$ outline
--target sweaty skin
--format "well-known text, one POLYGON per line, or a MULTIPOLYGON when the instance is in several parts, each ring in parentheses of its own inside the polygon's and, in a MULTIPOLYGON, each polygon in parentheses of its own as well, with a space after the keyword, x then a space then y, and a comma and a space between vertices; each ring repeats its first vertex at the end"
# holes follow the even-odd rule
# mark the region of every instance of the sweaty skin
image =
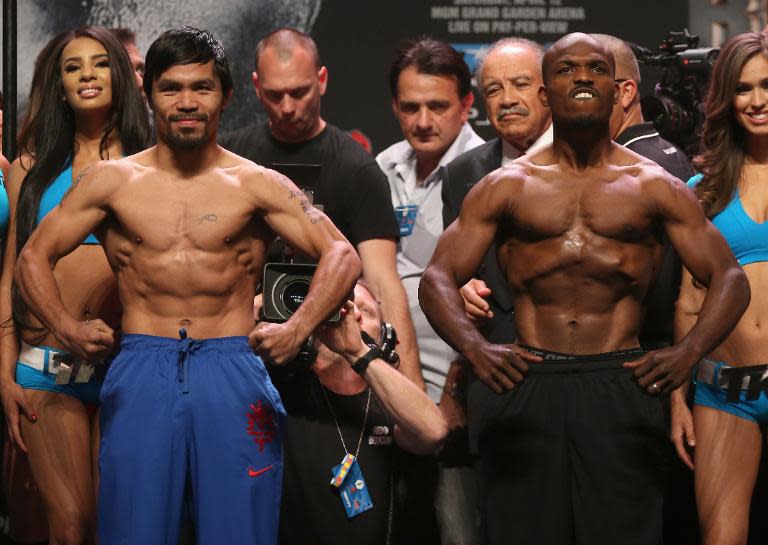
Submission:
POLYGON ((514 290, 515 323, 519 344, 572 354, 593 354, 636 347, 644 310, 644 299, 662 258, 661 234, 664 229, 687 267, 710 290, 698 323, 678 345, 648 354, 633 364, 641 385, 656 394, 684 382, 692 366, 729 333, 750 299, 744 276, 717 230, 706 220, 695 198, 657 165, 611 142, 608 123, 614 100, 613 60, 600 43, 578 33, 548 52, 544 62, 545 82, 539 97, 552 110, 555 140, 553 146, 490 174, 469 192, 458 220, 445 231, 420 285, 420 301, 427 317, 441 336, 470 361, 478 377, 497 393, 521 380, 529 363, 539 360, 516 345, 490 345, 470 322, 457 287, 463 285, 478 268, 487 249, 496 241, 500 266, 514 290))
POLYGON ((199 339, 249 334, 249 342, 258 354, 280 364, 294 357, 304 339, 340 305, 360 274, 361 264, 351 245, 322 213, 310 205, 300 190, 286 178, 218 147, 215 135, 221 113, 228 100, 210 62, 172 65, 152 83, 152 102, 158 134, 158 146, 118 161, 97 163, 81 177, 35 231, 17 260, 16 277, 22 295, 45 326, 72 352, 93 361, 112 351, 114 331, 101 320, 77 321, 63 305, 52 271, 58 261, 73 250, 88 232, 97 233, 116 277, 123 310, 122 327, 124 332, 175 338, 183 326, 189 337, 199 339), (320 260, 305 301, 287 323, 254 325, 252 303, 257 283, 261 280, 265 249, 276 233, 297 250, 320 260))
POLYGON ((20 287, 39 316, 63 342, 87 358, 99 353, 109 344, 110 331, 102 323, 94 326, 101 331, 79 344, 77 329, 93 325, 76 322, 62 311, 56 289, 41 271, 71 251, 83 236, 93 229, 98 233, 117 279, 123 308, 122 331, 175 338, 182 326, 193 339, 250 334, 253 329, 252 302, 256 285, 261 279, 265 250, 275 230, 308 255, 322 255, 316 278, 324 285, 323 293, 314 288, 288 324, 269 324, 252 332, 251 344, 280 363, 289 358, 308 335, 345 296, 359 273, 359 263, 350 245, 324 215, 307 204, 300 191, 288 180, 218 147, 216 162, 202 172, 179 176, 158 167, 155 147, 129 158, 95 165, 37 230, 20 257, 17 273, 20 287), (270 329, 280 333, 277 345, 258 332, 270 329))

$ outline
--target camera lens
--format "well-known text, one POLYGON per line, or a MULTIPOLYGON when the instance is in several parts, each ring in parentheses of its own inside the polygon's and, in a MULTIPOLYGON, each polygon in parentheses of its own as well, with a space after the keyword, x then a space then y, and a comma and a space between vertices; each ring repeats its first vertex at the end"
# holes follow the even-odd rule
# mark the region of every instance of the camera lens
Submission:
POLYGON ((301 278, 287 284, 282 291, 281 295, 282 303, 289 312, 294 313, 304 301, 309 289, 309 282, 305 279, 301 278))

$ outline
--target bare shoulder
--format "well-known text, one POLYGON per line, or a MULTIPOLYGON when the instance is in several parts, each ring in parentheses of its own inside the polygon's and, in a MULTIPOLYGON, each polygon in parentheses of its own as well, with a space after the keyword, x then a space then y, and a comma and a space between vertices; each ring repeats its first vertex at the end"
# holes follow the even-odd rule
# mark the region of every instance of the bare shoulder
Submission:
POLYGON ((686 189, 686 185, 655 162, 623 146, 614 143, 614 147, 611 161, 614 167, 620 169, 623 173, 641 186, 643 190, 651 193, 671 191, 686 189))
POLYGON ((488 174, 482 181, 487 187, 487 191, 492 192, 496 197, 507 196, 511 198, 522 195, 524 190, 546 181, 551 173, 557 169, 557 163, 553 159, 549 151, 545 150, 534 155, 529 156, 525 155, 506 165, 488 174))
POLYGON ((529 183, 532 177, 532 172, 536 167, 528 161, 519 160, 499 168, 489 173, 469 191, 462 206, 462 213, 469 213, 477 217, 496 217, 513 209, 523 191, 525 184, 529 183))
POLYGON ((100 205, 109 201, 119 188, 136 174, 135 155, 115 160, 102 160, 92 164, 84 169, 73 179, 72 184, 62 198, 62 202, 72 199, 76 195, 81 199, 95 205, 100 205))
POLYGON ((115 160, 102 160, 94 163, 83 169, 73 181, 73 186, 84 184, 87 185, 110 185, 118 182, 130 173, 132 165, 131 157, 115 160))
POLYGON ((642 185, 643 192, 650 197, 659 199, 676 198, 694 198, 692 191, 688 188, 686 184, 656 163, 643 157, 642 161, 638 163, 638 167, 639 171, 637 175, 638 182, 642 185))
POLYGON ((325 214, 313 206, 306 194, 286 176, 274 170, 259 165, 241 157, 234 155, 233 163, 227 169, 231 175, 236 177, 236 182, 245 192, 254 208, 264 214, 281 213, 287 212, 299 216, 303 213, 313 225, 326 219, 325 214))
POLYGON ((110 184, 122 185, 131 181, 143 175, 154 174, 156 167, 154 160, 154 148, 153 147, 133 155, 114 160, 106 160, 100 161, 91 165, 83 171, 83 182, 90 181, 90 183, 97 182, 102 185, 112 185, 110 184))
POLYGON ((298 197, 302 194, 298 187, 285 176, 277 171, 264 167, 224 149, 222 166, 228 174, 235 177, 246 191, 260 200, 266 199, 283 194, 290 198, 298 197))
POLYGON ((484 192, 491 192, 498 195, 519 190, 521 185, 526 183, 530 178, 533 170, 535 170, 535 165, 523 157, 509 164, 492 171, 483 178, 473 189, 484 192))
POLYGON ((625 148, 620 147, 622 156, 626 162, 625 168, 627 173, 639 184, 641 192, 651 209, 664 216, 687 216, 703 214, 697 199, 687 185, 653 161, 625 148))

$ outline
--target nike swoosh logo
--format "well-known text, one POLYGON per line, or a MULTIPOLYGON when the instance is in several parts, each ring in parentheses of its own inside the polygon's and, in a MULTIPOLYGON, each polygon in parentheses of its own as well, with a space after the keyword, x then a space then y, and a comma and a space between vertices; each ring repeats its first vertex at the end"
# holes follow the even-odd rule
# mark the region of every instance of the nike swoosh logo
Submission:
POLYGON ((255 470, 250 467, 248 469, 248 475, 251 477, 256 477, 264 473, 273 468, 273 464, 269 466, 259 470, 255 470))

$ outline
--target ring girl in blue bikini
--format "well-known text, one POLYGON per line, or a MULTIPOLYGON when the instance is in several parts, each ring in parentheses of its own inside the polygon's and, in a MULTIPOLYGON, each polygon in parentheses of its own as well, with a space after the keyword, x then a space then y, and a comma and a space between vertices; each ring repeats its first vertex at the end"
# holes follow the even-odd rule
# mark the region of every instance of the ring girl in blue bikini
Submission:
MULTIPOLYGON (((750 305, 731 335, 699 365, 695 375, 695 395, 692 415, 685 403, 686 392, 683 387, 672 395, 672 438, 679 455, 695 472, 695 487, 703 544, 747 544, 750 503, 762 450, 761 427, 768 423, 768 398, 758 384, 766 377, 765 366, 768 362, 768 247, 768 35, 760 32, 736 35, 725 44, 714 67, 706 103, 706 120, 702 137, 702 151, 695 164, 702 174, 689 180, 707 215, 723 235, 748 277, 752 296, 750 305), (695 446, 693 461, 688 452, 695 446)), ((685 270, 676 315, 676 337, 682 337, 694 324, 703 299, 704 291, 685 270)))
MULTIPOLYGON (((78 177, 92 163, 135 153, 147 147, 149 136, 147 111, 136 84, 128 55, 119 41, 106 28, 84 27, 55 36, 43 49, 36 60, 26 116, 19 135, 20 157, 13 162, 7 186, 11 212, 0 285, 0 319, 3 323, 0 340, 0 392, 12 440, 27 452, 31 468, 46 507, 51 544, 73 544, 91 541, 95 532, 96 451, 98 444, 98 419, 95 413, 100 389, 99 369, 90 377, 93 367, 77 361, 61 349, 63 345, 30 314, 12 286, 15 258, 41 219, 60 202, 66 192, 76 190, 78 177)), ((95 234, 87 237, 78 249, 57 264, 54 272, 61 295, 71 315, 79 320, 101 320, 116 328, 120 314, 113 273, 95 234)))

